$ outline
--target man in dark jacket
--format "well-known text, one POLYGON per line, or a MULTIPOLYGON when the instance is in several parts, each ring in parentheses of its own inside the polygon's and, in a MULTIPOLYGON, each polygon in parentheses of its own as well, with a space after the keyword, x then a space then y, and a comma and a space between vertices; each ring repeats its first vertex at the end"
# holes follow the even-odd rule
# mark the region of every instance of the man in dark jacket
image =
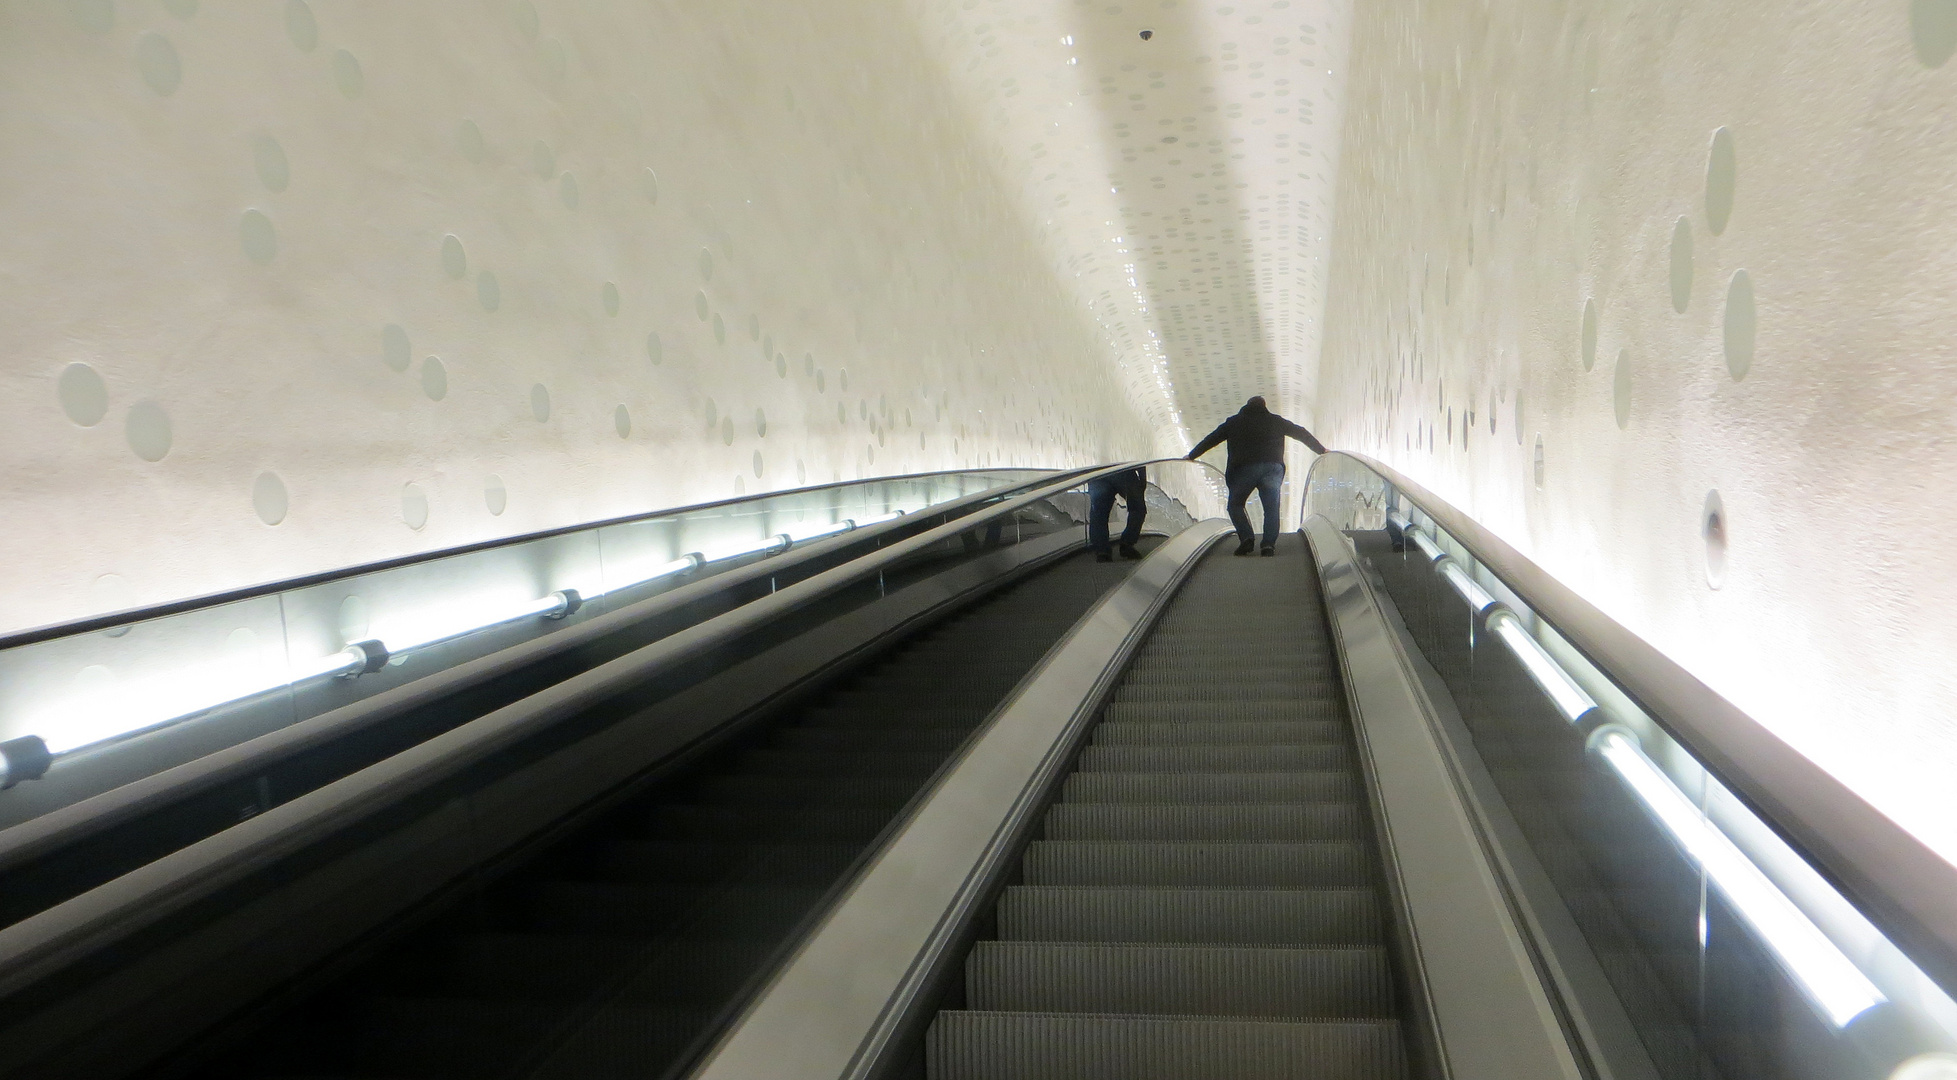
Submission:
POLYGON ((1135 545, 1141 534, 1146 514, 1146 471, 1144 466, 1095 478, 1089 481, 1090 515, 1088 526, 1088 542, 1098 562, 1112 562, 1109 534, 1109 522, 1116 495, 1120 496, 1125 504, 1126 524, 1120 538, 1120 553, 1124 559, 1138 559, 1142 557, 1135 545))
POLYGON ((1226 482, 1229 493, 1229 514, 1241 541, 1234 555, 1243 556, 1252 553, 1255 537, 1245 508, 1251 491, 1257 491, 1263 508, 1264 522, 1261 556, 1274 556, 1279 523, 1279 505, 1284 474, 1284 438, 1296 439, 1321 455, 1327 450, 1307 429, 1269 411, 1263 397, 1254 395, 1238 413, 1227 419, 1195 446, 1186 458, 1193 461, 1211 448, 1227 440, 1226 482))

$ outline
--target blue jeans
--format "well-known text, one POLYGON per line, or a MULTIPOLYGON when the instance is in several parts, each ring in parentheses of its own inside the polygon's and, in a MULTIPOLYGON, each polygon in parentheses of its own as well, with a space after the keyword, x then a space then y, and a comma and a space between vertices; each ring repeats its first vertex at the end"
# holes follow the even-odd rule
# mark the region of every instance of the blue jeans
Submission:
POLYGON ((1249 544, 1255 537, 1246 509, 1247 501, 1253 490, 1258 494, 1263 508, 1263 547, 1274 547, 1279 528, 1281 489, 1286 466, 1281 462, 1244 464, 1226 474, 1229 498, 1227 511, 1242 543, 1249 544))
POLYGON ((1110 552, 1109 523, 1116 496, 1121 495, 1126 511, 1126 525, 1119 539, 1122 547, 1132 547, 1140 537, 1146 515, 1146 484, 1136 482, 1131 475, 1123 477, 1101 477, 1089 481, 1090 512, 1088 535, 1089 548, 1098 555, 1110 552))

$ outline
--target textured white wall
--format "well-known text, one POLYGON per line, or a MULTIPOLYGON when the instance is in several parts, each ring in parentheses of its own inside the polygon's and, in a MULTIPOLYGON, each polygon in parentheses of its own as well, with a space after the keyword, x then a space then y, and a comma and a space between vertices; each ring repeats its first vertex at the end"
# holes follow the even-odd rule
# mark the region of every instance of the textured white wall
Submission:
POLYGON ((947 82, 944 42, 921 43, 918 6, 893 0, 616 3, 471 0, 6 0, 0 12, 0 332, 0 631, 471 541, 808 482, 987 464, 1060 465, 1146 454, 1156 434, 1132 401, 1103 329, 1055 279, 1053 260, 947 82))
POLYGON ((1957 340, 1950 331, 1957 289, 1957 0, 1751 0, 1727 3, 1465 0, 1415 4, 1375 0, 1357 5, 1319 408, 1331 443, 1371 451, 1461 506, 1946 853, 1957 858, 1957 666, 1957 572, 1949 539, 1957 522, 1957 340), (1701 516, 1715 494, 1725 511, 1723 560, 1709 548, 1701 516))

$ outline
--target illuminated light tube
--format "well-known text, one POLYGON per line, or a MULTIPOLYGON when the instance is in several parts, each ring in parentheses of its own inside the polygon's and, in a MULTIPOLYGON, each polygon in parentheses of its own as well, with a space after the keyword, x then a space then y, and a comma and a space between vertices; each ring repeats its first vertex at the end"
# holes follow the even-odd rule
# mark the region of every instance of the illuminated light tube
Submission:
POLYGON ((484 608, 466 612, 459 606, 435 615, 422 614, 399 620, 385 632, 375 633, 393 655, 451 640, 506 623, 537 616, 554 620, 564 618, 582 608, 583 596, 578 590, 565 588, 528 603, 499 609, 484 608))
POLYGON ((845 519, 831 525, 818 529, 798 533, 794 532, 789 533, 794 542, 798 543, 851 531, 857 528, 857 523, 850 519, 845 519))
POLYGON ((704 562, 715 562, 759 553, 778 554, 787 550, 794 544, 794 538, 784 532, 768 536, 759 541, 740 546, 727 548, 703 554, 704 562))
POLYGON ((1424 531, 1414 527, 1409 527, 1404 534, 1432 561, 1437 562, 1447 557, 1446 553, 1426 535, 1424 531))
POLYGON ((1496 603, 1495 599, 1473 580, 1453 558, 1445 558, 1438 563, 1440 572, 1477 613, 1485 611, 1496 603))
POLYGON ((704 564, 706 560, 704 555, 696 552, 687 554, 658 566, 643 574, 618 583, 603 591, 590 593, 588 596, 595 597, 644 584, 664 577, 692 570, 704 564))
POLYGON ((1552 700, 1568 721, 1575 722, 1597 707, 1596 703, 1541 646, 1527 631, 1512 611, 1498 610, 1487 619, 1488 628, 1502 640, 1521 662, 1536 683, 1552 700))
MULTIPOLYGON (((522 607, 471 620, 422 618, 411 633, 403 632, 349 644, 341 650, 277 673, 225 662, 188 665, 168 673, 159 673, 130 686, 109 688, 64 701, 32 726, 43 734, 34 737, 51 757, 188 719, 220 707, 237 704, 314 679, 329 678, 351 679, 381 670, 394 656, 527 617, 562 619, 579 610, 584 600, 577 590, 565 588, 522 607)), ((15 765, 16 753, 3 749, 22 740, 0 744, 0 788, 20 779, 37 778, 15 765)))
POLYGON ((858 528, 876 524, 906 516, 907 512, 901 509, 879 515, 854 520, 858 528))
POLYGON ((1836 1027, 1843 1027, 1862 1013, 1888 1000, 1865 974, 1823 932, 1742 853, 1644 753, 1629 731, 1605 728, 1594 741, 1595 748, 1684 849, 1836 1027))

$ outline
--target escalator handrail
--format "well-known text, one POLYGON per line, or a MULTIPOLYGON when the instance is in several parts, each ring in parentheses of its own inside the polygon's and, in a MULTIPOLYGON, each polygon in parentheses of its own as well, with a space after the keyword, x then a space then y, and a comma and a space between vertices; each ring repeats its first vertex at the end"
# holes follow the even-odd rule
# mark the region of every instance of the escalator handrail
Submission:
MULTIPOLYGON (((721 591, 773 576, 841 549, 914 527, 920 518, 959 512, 979 503, 1055 481, 1051 478, 1001 485, 941 503, 904 516, 800 544, 782 553, 689 582, 634 603, 393 688, 62 807, 0 831, 0 873, 164 805, 245 776, 328 741, 401 716, 500 675, 592 643, 635 623, 659 617, 721 591)), ((1058 474, 1063 478, 1092 469, 1058 474)))
POLYGON ((1571 590, 1482 525, 1393 468, 1361 453, 1334 451, 1315 460, 1306 482, 1308 492, 1320 462, 1335 456, 1348 458, 1380 476, 1442 529, 1617 686, 1845 894, 1910 957, 1944 987, 1957 987, 1957 872, 1957 868, 1833 776, 1668 657, 1571 590))
POLYGON ((962 474, 1022 471, 1049 473, 1045 476, 995 487, 1019 488, 1092 472, 1093 468, 1057 469, 996 467, 905 474, 820 484, 663 509, 535 531, 365 563, 155 604, 0 634, 1 650, 97 631, 418 564, 593 530, 644 521, 651 521, 815 491, 962 474))
POLYGON ((262 813, 0 930, 0 998, 8 997, 80 960, 135 935, 219 890, 358 823, 371 821, 488 757, 619 693, 624 687, 647 680, 880 573, 915 552, 1079 486, 1082 481, 1136 467, 1134 462, 1089 470, 907 538, 683 630, 491 712, 262 813))

